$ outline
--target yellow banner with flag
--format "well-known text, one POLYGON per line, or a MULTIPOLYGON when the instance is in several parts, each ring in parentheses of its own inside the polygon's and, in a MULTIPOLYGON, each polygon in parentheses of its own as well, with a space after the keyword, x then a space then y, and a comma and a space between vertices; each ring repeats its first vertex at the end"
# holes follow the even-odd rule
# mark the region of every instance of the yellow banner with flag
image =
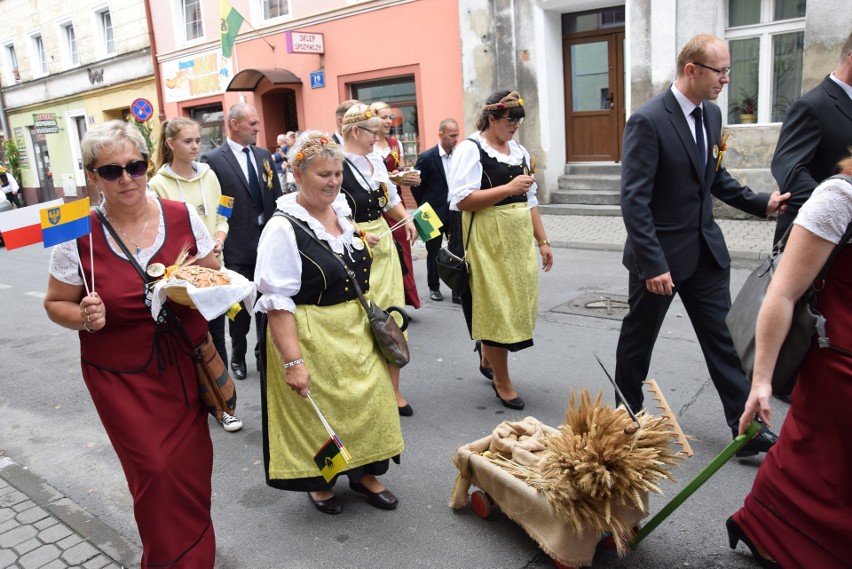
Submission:
POLYGON ((234 43, 244 19, 233 7, 227 0, 219 0, 219 10, 222 53, 224 57, 231 58, 234 43))

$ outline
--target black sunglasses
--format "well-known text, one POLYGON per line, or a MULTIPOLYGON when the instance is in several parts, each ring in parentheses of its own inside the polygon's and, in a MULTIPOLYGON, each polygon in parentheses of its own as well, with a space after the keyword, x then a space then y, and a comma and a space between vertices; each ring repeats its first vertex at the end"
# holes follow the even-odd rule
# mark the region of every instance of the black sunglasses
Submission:
POLYGON ((119 180, 122 176, 125 170, 131 178, 140 178, 147 174, 148 165, 147 161, 141 160, 134 160, 123 166, 116 164, 109 164, 96 168, 91 168, 90 171, 99 175, 104 181, 113 182, 119 180))

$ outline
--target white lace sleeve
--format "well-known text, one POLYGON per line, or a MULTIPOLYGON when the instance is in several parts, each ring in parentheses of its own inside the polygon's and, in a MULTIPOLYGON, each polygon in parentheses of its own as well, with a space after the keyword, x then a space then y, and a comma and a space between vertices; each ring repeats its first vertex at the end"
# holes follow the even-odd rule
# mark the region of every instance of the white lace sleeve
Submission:
POLYGON ((302 265, 293 227, 285 218, 273 216, 265 227, 259 241, 254 279, 258 290, 263 296, 259 298, 254 307, 255 312, 268 312, 272 310, 285 310, 295 313, 295 304, 292 298, 301 289, 301 279, 302 265))
POLYGON ((192 232, 196 240, 197 254, 198 258, 202 258, 208 255, 213 249, 215 244, 207 228, 195 208, 187 206, 187 210, 190 218, 192 232))
POLYGON ((448 186, 449 190, 448 198, 451 210, 459 211, 457 204, 474 191, 480 189, 482 177, 482 169, 479 150, 475 143, 465 140, 458 144, 453 152, 448 186))
POLYGON ((852 185, 842 179, 831 179, 820 184, 799 211, 794 223, 798 224, 817 236, 834 244, 838 244, 852 219, 852 185))
POLYGON ((64 283, 76 286, 83 286, 83 281, 79 273, 80 267, 76 240, 71 240, 57 245, 52 248, 49 266, 49 272, 51 276, 64 283))

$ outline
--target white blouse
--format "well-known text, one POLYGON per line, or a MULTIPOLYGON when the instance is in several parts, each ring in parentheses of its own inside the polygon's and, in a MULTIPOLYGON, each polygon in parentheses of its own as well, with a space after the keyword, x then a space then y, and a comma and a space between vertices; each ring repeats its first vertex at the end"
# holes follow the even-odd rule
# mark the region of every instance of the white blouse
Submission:
POLYGON ((380 154, 376 151, 374 145, 374 150, 364 156, 347 152, 344 153, 346 158, 361 174, 353 173, 355 177, 363 188, 367 190, 378 188, 380 183, 385 183, 388 189, 389 200, 384 210, 388 211, 401 201, 395 185, 391 182, 385 165, 380 154), (370 187, 368 187, 365 179, 369 181, 370 187), (370 165, 372 165, 372 175, 371 172, 370 165))
POLYGON ((817 236, 834 244, 838 244, 852 219, 852 185, 841 179, 831 179, 823 182, 813 191, 812 195, 801 208, 794 222, 817 236))
MULTIPOLYGON (((294 230, 289 220, 280 216, 273 216, 264 229, 259 242, 254 280, 258 290, 262 295, 254 306, 254 312, 268 312, 274 310, 286 310, 294 313, 296 306, 292 298, 301 290, 302 263, 297 244, 294 230)), ((339 194, 332 205, 343 233, 337 237, 328 233, 323 225, 309 214, 296 200, 297 193, 283 195, 276 203, 277 208, 304 222, 321 239, 327 242, 336 253, 341 254, 345 251, 352 257, 352 242, 356 228, 347 217, 352 214, 344 194, 339 194)))
MULTIPOLYGON (((79 273, 80 265, 76 240, 72 240, 54 246, 51 253, 49 272, 56 279, 68 284, 76 286, 83 286, 83 281, 79 273)), ((184 204, 189 214, 192 232, 195 238, 199 258, 207 256, 213 249, 215 244, 202 220, 195 209, 184 204)), ((139 264, 144 268, 163 244, 165 237, 165 222, 162 213, 162 207, 158 198, 149 195, 157 205, 158 217, 158 231, 154 243, 149 247, 141 250, 138 256, 134 256, 139 264)), ((119 247, 113 243, 112 239, 105 227, 100 226, 112 251, 120 258, 127 259, 119 247)), ((95 269, 97 283, 97 265, 95 269)))
MULTIPOLYGON (((448 200, 452 211, 459 211, 457 204, 473 192, 480 189, 483 170, 480 160, 480 152, 475 143, 469 140, 464 140, 458 144, 454 150, 450 171, 448 200)), ((469 137, 478 141, 487 155, 502 163, 516 166, 522 164, 524 159, 530 165, 530 156, 526 149, 513 140, 509 141, 509 155, 500 153, 489 145, 479 131, 469 137)), ((526 195, 529 209, 539 205, 536 197, 537 185, 534 181, 526 195)))

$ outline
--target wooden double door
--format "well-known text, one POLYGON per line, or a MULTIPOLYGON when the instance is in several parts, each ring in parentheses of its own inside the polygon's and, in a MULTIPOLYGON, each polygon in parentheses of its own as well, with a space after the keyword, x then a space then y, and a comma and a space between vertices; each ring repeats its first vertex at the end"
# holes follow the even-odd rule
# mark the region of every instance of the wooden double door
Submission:
POLYGON ((563 52, 566 101, 566 120, 567 162, 595 161, 620 161, 622 137, 625 122, 624 87, 624 28, 576 34, 563 39, 563 52))

